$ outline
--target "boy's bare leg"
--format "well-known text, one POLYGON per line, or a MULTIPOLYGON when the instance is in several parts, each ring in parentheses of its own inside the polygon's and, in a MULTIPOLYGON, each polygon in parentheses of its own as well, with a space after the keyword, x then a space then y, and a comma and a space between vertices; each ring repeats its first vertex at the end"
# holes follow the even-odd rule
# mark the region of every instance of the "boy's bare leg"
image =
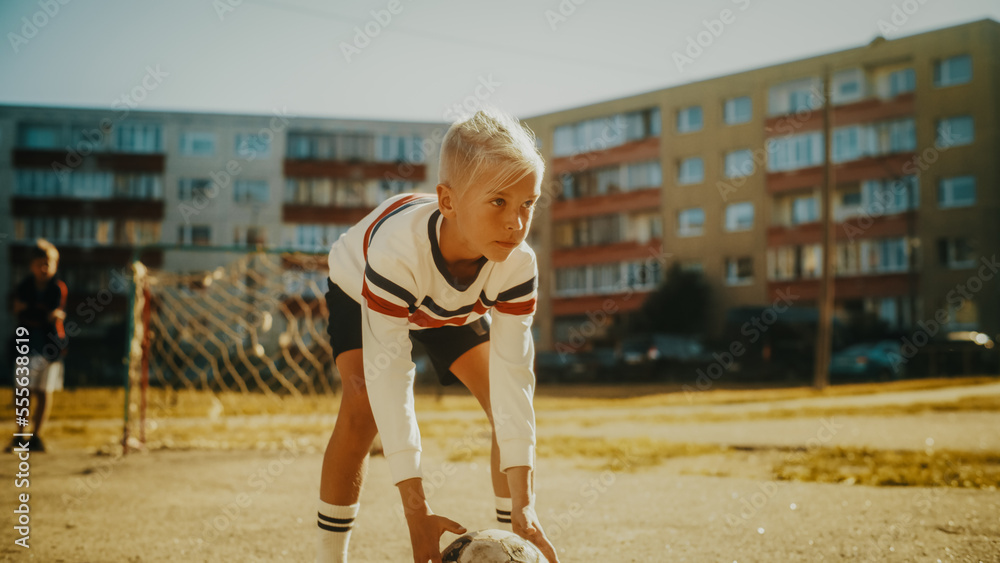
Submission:
POLYGON ((34 426, 33 431, 34 436, 41 438, 41 431, 49 416, 51 408, 51 401, 49 401, 49 393, 46 391, 31 391, 35 400, 35 404, 32 416, 34 426))
POLYGON ((320 488, 320 500, 337 505, 349 505, 357 503, 366 473, 368 454, 377 431, 366 390, 363 370, 362 349, 348 351, 338 355, 336 361, 343 385, 341 402, 334 429, 324 455, 320 488))
POLYGON ((321 473, 318 526, 317 563, 346 563, 351 531, 359 508, 359 498, 367 470, 368 453, 377 431, 367 395, 363 371, 362 350, 358 349, 342 353, 335 358, 343 385, 341 403, 334 429, 325 452, 321 473))
POLYGON ((490 421, 492 432, 491 455, 491 472, 493 489, 496 497, 509 499, 511 494, 507 477, 500 469, 500 462, 499 449, 493 424, 489 393, 489 342, 485 342, 466 352, 453 363, 450 369, 470 391, 480 404, 490 421))

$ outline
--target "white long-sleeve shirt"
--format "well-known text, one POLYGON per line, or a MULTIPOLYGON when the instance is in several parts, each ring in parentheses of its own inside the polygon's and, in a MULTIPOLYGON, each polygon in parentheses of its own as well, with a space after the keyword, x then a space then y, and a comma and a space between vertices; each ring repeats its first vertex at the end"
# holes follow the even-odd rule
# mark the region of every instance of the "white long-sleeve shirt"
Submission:
MULTIPOLYGON (((329 256, 330 279, 362 306, 363 361, 368 395, 394 483, 422 475, 420 466, 421 440, 414 409, 413 384, 415 373, 408 331, 471 323, 490 311, 491 321, 489 367, 491 407, 501 458, 501 469, 534 465, 535 421, 532 403, 535 380, 533 371, 534 349, 531 327, 537 294, 537 267, 534 253, 526 243, 519 245, 505 262, 492 262, 483 257, 477 278, 466 286, 456 282, 449 272, 438 243, 442 219, 436 196, 427 194, 404 194, 387 200, 347 232, 332 247, 329 256)), ((330 312, 331 322, 337 322, 335 310, 330 312)))

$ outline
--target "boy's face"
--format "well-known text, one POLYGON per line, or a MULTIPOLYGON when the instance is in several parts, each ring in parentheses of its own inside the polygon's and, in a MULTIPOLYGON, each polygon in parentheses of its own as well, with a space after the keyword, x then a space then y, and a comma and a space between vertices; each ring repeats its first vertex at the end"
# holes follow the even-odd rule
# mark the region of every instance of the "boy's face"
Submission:
POLYGON ((451 197, 451 205, 442 205, 442 212, 450 219, 454 220, 460 240, 456 241, 467 259, 477 259, 482 256, 492 261, 500 262, 505 261, 528 234, 536 202, 540 195, 537 175, 532 173, 497 193, 489 194, 483 185, 470 185, 459 195, 445 186, 451 197))
POLYGON ((56 274, 58 263, 58 259, 50 258, 40 257, 33 260, 30 265, 30 269, 36 280, 40 282, 45 282, 51 279, 56 274))

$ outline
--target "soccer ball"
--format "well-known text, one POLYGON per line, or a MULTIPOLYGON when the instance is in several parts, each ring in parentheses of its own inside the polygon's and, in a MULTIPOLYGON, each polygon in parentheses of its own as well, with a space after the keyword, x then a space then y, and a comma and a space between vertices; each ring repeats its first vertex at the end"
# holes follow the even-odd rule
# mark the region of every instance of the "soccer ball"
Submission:
POLYGON ((466 534, 458 538, 442 551, 442 563, 549 563, 536 547, 528 541, 513 533, 494 529, 487 529, 466 534))

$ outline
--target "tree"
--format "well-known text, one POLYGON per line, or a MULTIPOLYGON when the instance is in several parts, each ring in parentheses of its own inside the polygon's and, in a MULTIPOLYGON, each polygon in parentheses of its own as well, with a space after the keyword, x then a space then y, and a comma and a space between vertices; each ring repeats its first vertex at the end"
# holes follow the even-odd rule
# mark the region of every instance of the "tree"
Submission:
POLYGON ((700 272, 682 270, 679 264, 675 262, 668 271, 664 283, 648 296, 637 316, 634 327, 637 332, 659 332, 679 334, 703 334, 708 326, 709 288, 700 272))

